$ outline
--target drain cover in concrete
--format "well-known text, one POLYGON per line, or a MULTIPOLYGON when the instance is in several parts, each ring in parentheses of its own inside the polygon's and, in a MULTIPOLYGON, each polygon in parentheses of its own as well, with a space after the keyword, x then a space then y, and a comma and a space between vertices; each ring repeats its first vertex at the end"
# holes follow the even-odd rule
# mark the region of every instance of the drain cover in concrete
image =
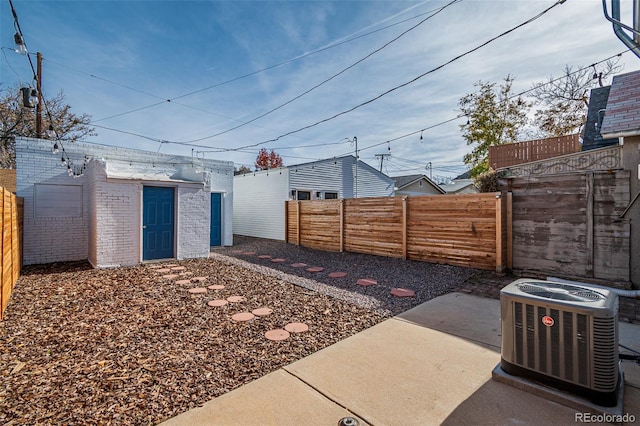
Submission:
POLYGON ((391 294, 397 297, 414 297, 415 295, 415 291, 409 289, 399 288, 395 288, 391 290, 390 294, 391 294))
POLYGON ((289 323, 284 327, 286 331, 290 332, 291 333, 300 333, 308 331, 309 328, 306 324, 302 323, 289 323))
POLYGON ((179 280, 175 281, 176 284, 183 285, 191 284, 191 280, 187 279, 186 280, 182 279, 184 280, 179 280))
POLYGON ((325 269, 322 267, 309 267, 311 268, 307 268, 306 271, 311 272, 321 272, 325 269))
POLYGON ((220 290, 226 288, 224 287, 226 286, 217 284, 215 285, 211 285, 207 287, 208 289, 213 290, 220 290))
POLYGON ((253 314, 257 316, 265 316, 270 314, 273 312, 272 309, 265 307, 261 308, 258 308, 253 310, 252 313, 253 314))
POLYGON ((275 330, 270 330, 265 333, 265 337, 270 340, 277 341, 283 340, 287 339, 290 335, 291 334, 287 331, 282 329, 273 329, 275 330))
POLYGON ((235 321, 241 322, 248 321, 254 318, 255 317, 252 313, 246 312, 243 312, 232 315, 232 319, 235 321))
POLYGON ((290 265, 291 267, 298 268, 306 267, 309 266, 305 263, 294 263, 290 265))
POLYGON ((239 296, 235 295, 237 296, 231 296, 227 298, 227 302, 228 301, 232 303, 237 303, 246 301, 246 298, 243 296, 239 296))
POLYGON ((218 307, 226 305, 228 302, 227 300, 221 299, 215 299, 217 300, 212 300, 207 303, 208 306, 214 307, 218 307))
POLYGON ((200 287, 195 287, 197 288, 192 288, 187 291, 190 293, 195 294, 199 294, 206 293, 208 289, 200 287))
POLYGON ((342 278, 347 276, 347 272, 332 272, 327 275, 331 278, 342 278))
POLYGON ((362 286, 369 286, 376 285, 377 283, 377 281, 372 279, 358 279, 356 283, 357 285, 362 286))
POLYGON ((282 263, 286 262, 286 259, 282 258, 275 258, 271 260, 271 262, 276 263, 282 263))

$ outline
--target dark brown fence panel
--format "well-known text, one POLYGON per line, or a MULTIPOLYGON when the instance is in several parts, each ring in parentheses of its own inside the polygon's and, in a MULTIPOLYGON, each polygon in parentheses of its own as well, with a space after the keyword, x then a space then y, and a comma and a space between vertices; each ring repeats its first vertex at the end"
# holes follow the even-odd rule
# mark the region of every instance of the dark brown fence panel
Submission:
POLYGON ((629 203, 629 171, 611 172, 582 172, 553 175, 512 178, 501 180, 501 188, 512 190, 513 204, 513 269, 560 276, 595 278, 618 281, 629 281, 629 261, 630 231, 628 219, 620 217, 629 203))
POLYGON ((489 165, 495 170, 515 165, 537 161, 569 154, 578 153, 581 149, 581 145, 579 141, 579 134, 570 135, 508 144, 493 146, 489 147, 489 165))
POLYGON ((0 217, 1 221, 0 228, 1 234, 0 239, 2 246, 0 252, 1 256, 0 263, 0 319, 2 319, 5 309, 8 303, 19 275, 21 267, 21 245, 23 205, 23 200, 18 198, 8 190, 0 187, 0 198, 1 202, 0 217))

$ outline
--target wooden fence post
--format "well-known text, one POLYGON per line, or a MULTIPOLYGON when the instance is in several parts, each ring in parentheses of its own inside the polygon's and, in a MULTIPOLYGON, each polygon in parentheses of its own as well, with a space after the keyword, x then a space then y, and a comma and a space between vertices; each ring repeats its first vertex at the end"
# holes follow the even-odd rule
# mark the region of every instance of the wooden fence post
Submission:
POLYGON ((507 248, 507 257, 506 261, 507 265, 507 269, 512 270, 513 268, 513 208, 513 192, 507 192, 506 205, 506 220, 507 242, 506 240, 507 248))
POLYGON ((0 187, 0 193, 2 200, 0 203, 0 272, 0 319, 3 319, 4 310, 8 302, 9 295, 11 290, 6 288, 4 282, 5 275, 4 270, 4 258, 2 254, 4 253, 4 199, 5 199, 4 195, 5 189, 0 187))
POLYGON ((285 201, 285 206, 284 210, 285 214, 284 216, 285 220, 284 228, 285 238, 285 243, 289 243, 289 236, 288 238, 289 230, 289 201, 285 201))
POLYGON ((408 223, 407 219, 408 213, 408 199, 405 195, 402 199, 402 256, 405 261, 407 258, 407 229, 408 223))
POLYGON ((496 272, 504 272, 503 251, 503 219, 502 198, 500 193, 496 193, 495 213, 496 233, 496 272))
POLYGON ((339 210, 340 218, 340 252, 344 252, 344 233, 345 235, 344 226, 344 199, 340 199, 339 202, 339 206, 340 212, 339 210))
POLYGON ((586 208, 586 267, 585 273, 587 277, 594 277, 594 196, 594 171, 590 171, 586 173, 586 199, 587 203, 586 208))
POLYGON ((297 225, 296 244, 300 246, 300 238, 301 232, 300 228, 301 224, 300 203, 300 201, 296 201, 296 217, 297 225))

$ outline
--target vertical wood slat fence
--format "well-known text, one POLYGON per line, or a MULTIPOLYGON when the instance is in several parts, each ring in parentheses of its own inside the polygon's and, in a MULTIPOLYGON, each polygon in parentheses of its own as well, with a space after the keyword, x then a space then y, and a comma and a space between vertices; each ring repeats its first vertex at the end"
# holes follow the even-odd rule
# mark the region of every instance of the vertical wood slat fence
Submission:
POLYGON ((1 220, 0 227, 2 233, 0 240, 2 244, 0 266, 0 320, 3 318, 4 312, 20 274, 21 267, 23 208, 23 199, 16 196, 8 190, 0 187, 1 192, 0 215, 1 220))
POLYGON ((287 242, 311 248, 329 251, 345 251, 500 271, 511 267, 511 223, 511 196, 498 193, 443 195, 408 197, 381 197, 333 200, 289 201, 285 202, 285 237, 287 242))

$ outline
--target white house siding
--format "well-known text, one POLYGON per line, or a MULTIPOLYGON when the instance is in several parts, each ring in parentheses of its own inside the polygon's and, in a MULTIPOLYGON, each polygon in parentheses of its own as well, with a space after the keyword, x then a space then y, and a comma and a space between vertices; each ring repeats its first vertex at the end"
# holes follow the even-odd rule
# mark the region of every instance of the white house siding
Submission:
MULTIPOLYGON (((92 159, 84 176, 75 179, 68 176, 65 169, 60 163, 60 154, 51 154, 52 141, 19 138, 16 142, 17 195, 24 198, 24 264, 29 264, 88 259, 95 266, 110 266, 135 264, 141 262, 141 227, 142 189, 145 184, 160 184, 176 187, 176 255, 178 259, 209 256, 210 191, 223 193, 223 245, 232 245, 233 180, 233 162, 197 159, 194 163, 193 158, 116 147, 79 143, 65 143, 65 151, 76 165, 82 165, 85 155, 92 159), (38 217, 34 197, 36 184, 77 185, 82 188, 82 204, 78 214, 71 217, 38 217), (156 165, 163 164, 176 172, 170 182, 149 182, 142 179, 120 179, 108 177, 103 159, 107 165, 114 162, 126 163, 133 168, 154 169, 156 165), (205 172, 205 183, 178 182, 186 176, 205 172)), ((65 204, 66 200, 61 197, 59 211, 76 211, 65 204)))
POLYGON ((270 239, 285 240, 285 220, 284 215, 285 201, 289 199, 289 181, 290 171, 286 169, 266 171, 235 176, 233 181, 234 189, 233 230, 236 234, 270 239))
POLYGON ((420 180, 409 185, 403 188, 395 193, 396 196, 408 195, 410 196, 433 195, 441 195, 442 193, 435 188, 431 184, 424 180, 420 180), (422 182, 422 186, 420 186, 420 182, 422 182))

